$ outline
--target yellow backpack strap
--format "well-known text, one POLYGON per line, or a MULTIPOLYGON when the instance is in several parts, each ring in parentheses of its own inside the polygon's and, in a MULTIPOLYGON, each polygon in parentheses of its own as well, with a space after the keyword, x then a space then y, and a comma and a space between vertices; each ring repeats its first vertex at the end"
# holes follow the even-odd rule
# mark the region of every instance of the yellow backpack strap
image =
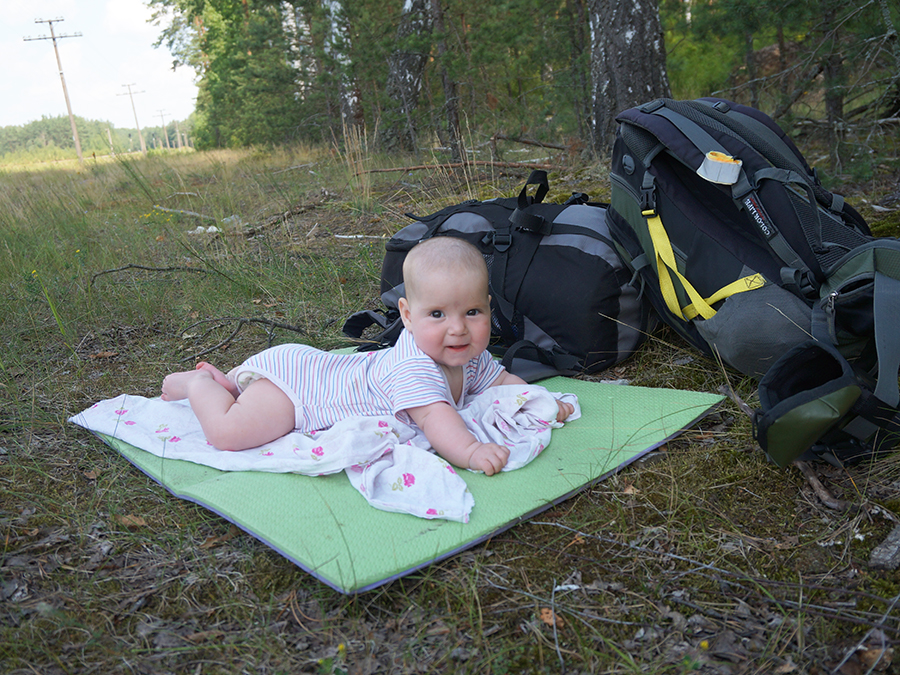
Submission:
MULTIPOLYGON (((720 289, 710 297, 704 299, 704 302, 711 306, 724 299, 738 293, 761 288, 765 283, 764 277, 760 274, 756 273, 736 280, 720 289)), ((690 319, 695 318, 699 313, 691 304, 682 309, 686 319, 690 319)))
POLYGON ((754 274, 737 280, 725 286, 708 298, 703 298, 700 294, 678 270, 671 244, 660 217, 654 210, 642 212, 647 221, 648 229, 653 244, 661 292, 667 307, 674 315, 685 320, 690 320, 698 316, 708 319, 717 314, 712 305, 734 294, 762 287, 766 282, 760 274, 754 274), (685 308, 681 307, 675 288, 672 275, 677 278, 691 302, 685 308))

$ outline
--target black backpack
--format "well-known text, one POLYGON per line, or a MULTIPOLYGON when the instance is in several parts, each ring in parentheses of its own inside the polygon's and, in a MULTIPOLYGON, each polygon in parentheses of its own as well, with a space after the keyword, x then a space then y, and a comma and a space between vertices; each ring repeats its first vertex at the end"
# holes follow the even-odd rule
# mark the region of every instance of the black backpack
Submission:
POLYGON ((626 262, 645 282, 645 291, 662 319, 696 348, 746 374, 760 377, 760 409, 755 416, 755 436, 770 458, 782 467, 799 458, 847 462, 894 446, 898 439, 898 375, 900 352, 900 241, 873 238, 863 218, 839 196, 825 190, 797 148, 770 117, 757 110, 714 97, 689 101, 658 100, 621 112, 612 161, 612 197, 608 217, 611 232, 626 262))
POLYGON ((403 294, 402 265, 408 251, 420 241, 435 236, 452 236, 467 240, 481 251, 489 268, 492 317, 492 352, 502 356, 507 369, 529 381, 555 374, 591 373, 602 370, 626 358, 641 344, 656 322, 649 304, 641 296, 610 240, 606 221, 607 205, 589 202, 586 195, 576 194, 563 204, 541 203, 549 189, 546 171, 534 171, 517 197, 459 203, 425 217, 409 216, 416 221, 400 230, 387 243, 381 278, 381 298, 387 310, 357 312, 346 321, 343 329, 346 336, 359 340, 367 328, 375 323, 382 330, 358 349, 380 348, 394 343, 402 327, 397 306, 403 294), (534 186, 535 194, 529 195, 529 186, 534 186))

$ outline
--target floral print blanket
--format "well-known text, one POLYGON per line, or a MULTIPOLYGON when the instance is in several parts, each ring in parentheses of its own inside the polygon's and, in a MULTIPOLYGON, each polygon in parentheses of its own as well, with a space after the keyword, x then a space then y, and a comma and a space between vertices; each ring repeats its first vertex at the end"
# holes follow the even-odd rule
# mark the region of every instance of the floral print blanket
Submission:
MULTIPOLYGON (((475 500, 457 470, 433 452, 421 431, 388 416, 347 418, 327 430, 311 433, 292 433, 264 446, 237 452, 220 451, 208 443, 187 401, 170 402, 125 394, 97 403, 68 420, 90 431, 113 437, 163 458, 189 461, 225 471, 289 472, 317 476, 344 471, 351 483, 373 507, 387 511, 405 513, 428 519, 440 518, 467 523, 475 500)), ((512 385, 492 388, 466 402, 460 413, 470 431, 482 442, 493 442, 510 447, 510 459, 503 472, 518 469, 533 461, 550 442, 552 429, 564 426, 556 422, 557 398, 574 404, 576 412, 567 419, 569 423, 581 415, 576 395, 551 393, 538 385, 512 385)))

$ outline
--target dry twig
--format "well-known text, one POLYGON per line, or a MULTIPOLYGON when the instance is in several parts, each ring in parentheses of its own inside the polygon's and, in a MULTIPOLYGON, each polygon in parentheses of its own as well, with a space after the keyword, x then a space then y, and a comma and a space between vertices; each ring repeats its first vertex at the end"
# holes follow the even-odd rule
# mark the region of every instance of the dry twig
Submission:
POLYGON ((494 145, 496 140, 503 140, 523 144, 552 149, 565 150, 569 149, 567 146, 539 141, 526 138, 512 137, 499 133, 495 133, 491 138, 492 145, 494 145))
POLYGON ((436 169, 446 169, 461 168, 469 166, 493 166, 505 168, 520 168, 552 170, 562 168, 555 165, 538 163, 512 162, 499 162, 484 160, 477 160, 473 161, 438 164, 428 164, 400 167, 368 169, 357 173, 357 175, 364 173, 374 173, 423 170, 436 169))
POLYGON ((103 270, 94 274, 91 279, 90 286, 93 286, 94 281, 101 275, 109 274, 127 270, 134 269, 157 272, 183 271, 207 274, 208 270, 200 268, 177 266, 165 267, 159 268, 133 264, 129 264, 121 267, 107 270, 103 270))
POLYGON ((792 463, 804 476, 816 495, 825 506, 840 511, 848 510, 849 506, 847 502, 835 498, 824 486, 818 478, 815 472, 805 461, 795 460, 792 463))
MULTIPOLYGON (((827 507, 838 511, 857 510, 865 508, 835 498, 821 482, 812 468, 808 463, 798 460, 791 463, 801 472, 820 501, 827 507)), ((752 420, 753 412, 749 405, 741 399, 739 395, 729 386, 721 386, 719 392, 727 396, 752 420)))
POLYGON ((302 334, 306 334, 304 329, 298 327, 268 319, 262 318, 254 318, 237 317, 233 318, 226 318, 208 319, 194 323, 183 330, 182 334, 186 333, 193 328, 204 323, 237 321, 237 325, 230 335, 215 345, 199 352, 181 359, 183 361, 193 360, 223 347, 231 342, 245 325, 252 324, 262 324, 274 328, 279 328, 296 332, 302 334))

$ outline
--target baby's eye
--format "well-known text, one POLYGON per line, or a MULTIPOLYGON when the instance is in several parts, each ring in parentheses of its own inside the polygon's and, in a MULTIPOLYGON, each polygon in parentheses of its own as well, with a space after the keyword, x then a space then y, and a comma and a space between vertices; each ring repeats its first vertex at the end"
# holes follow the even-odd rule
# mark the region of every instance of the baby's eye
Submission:
POLYGON ((429 316, 432 318, 438 319, 443 317, 444 313, 440 310, 434 310, 430 312, 429 316))
POLYGON ((474 308, 469 310, 468 309, 467 316, 476 316, 482 313, 480 309, 474 308))

